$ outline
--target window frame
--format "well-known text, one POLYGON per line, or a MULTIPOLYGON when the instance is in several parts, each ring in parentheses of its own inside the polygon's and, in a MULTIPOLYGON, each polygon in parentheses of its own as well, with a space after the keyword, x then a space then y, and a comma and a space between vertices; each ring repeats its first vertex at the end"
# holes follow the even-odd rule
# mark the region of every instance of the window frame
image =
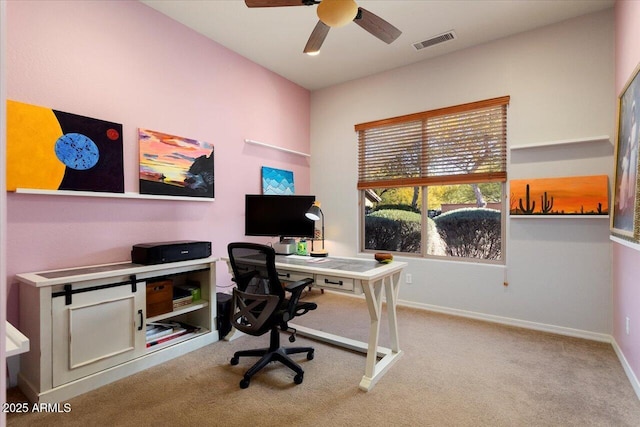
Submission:
MULTIPOLYGON (((501 214, 500 229, 501 237, 501 258, 498 260, 464 257, 448 256, 426 254, 426 250, 428 243, 427 229, 425 226, 428 216, 428 209, 423 208, 427 205, 429 186, 420 186, 421 190, 421 202, 423 207, 421 210, 421 249, 419 253, 392 251, 386 251, 398 256, 420 259, 426 259, 446 261, 453 261, 469 263, 474 263, 486 265, 506 265, 506 226, 507 202, 506 198, 507 192, 507 183, 502 183, 501 196, 501 214)), ((358 190, 359 194, 359 253, 373 253, 380 252, 383 250, 371 249, 365 249, 365 227, 366 201, 365 190, 358 190)), ((399 187, 387 187, 390 188, 401 188, 399 187)))
MULTIPOLYGON (((421 187, 421 242, 420 253, 392 252, 397 255, 425 259, 432 259, 489 265, 506 265, 506 237, 507 193, 507 120, 506 111, 509 105, 510 97, 506 96, 466 104, 370 122, 355 125, 355 129, 358 134, 358 188, 359 196, 358 200, 359 208, 359 252, 364 253, 374 253, 380 251, 375 249, 366 249, 365 226, 366 204, 366 191, 370 189, 384 188, 421 187), (498 106, 504 107, 504 141, 503 168, 499 174, 480 174, 477 181, 456 182, 455 177, 438 182, 428 177, 422 177, 414 180, 400 179, 396 183, 388 181, 361 181, 362 176, 361 169, 363 163, 362 154, 362 145, 363 131, 369 129, 419 120, 423 121, 423 129, 425 121, 430 118, 489 108, 498 106), (428 216, 428 193, 430 187, 442 185, 467 184, 480 184, 490 182, 501 182, 501 219, 500 223, 501 257, 497 260, 446 255, 432 255, 426 253, 428 238, 426 225, 428 216)), ((423 140, 420 150, 424 151, 426 145, 423 140)))

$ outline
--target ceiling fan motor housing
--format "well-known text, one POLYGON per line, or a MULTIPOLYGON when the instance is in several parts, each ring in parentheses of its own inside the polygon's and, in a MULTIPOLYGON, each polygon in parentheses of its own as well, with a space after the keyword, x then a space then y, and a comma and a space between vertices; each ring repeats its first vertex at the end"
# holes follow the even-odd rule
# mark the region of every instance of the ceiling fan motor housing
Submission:
POLYGON ((318 17, 322 22, 330 27, 341 27, 346 25, 352 21, 356 16, 358 12, 358 6, 354 0, 324 0, 317 6, 317 13, 318 17))

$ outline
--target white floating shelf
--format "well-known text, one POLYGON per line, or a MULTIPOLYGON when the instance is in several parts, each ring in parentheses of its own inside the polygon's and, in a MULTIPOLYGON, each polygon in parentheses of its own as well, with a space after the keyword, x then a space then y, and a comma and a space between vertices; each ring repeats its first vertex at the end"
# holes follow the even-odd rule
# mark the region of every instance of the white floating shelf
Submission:
POLYGON ((510 148, 511 151, 540 148, 558 146, 576 144, 595 142, 606 142, 611 144, 610 137, 607 135, 600 136, 584 138, 561 140, 519 145, 511 147, 510 148))
POLYGON ((639 244, 635 242, 629 241, 613 235, 610 235, 610 240, 614 242, 630 248, 637 251, 640 251, 640 244, 639 244))
POLYGON ((252 145, 257 145, 281 151, 300 156, 307 157, 311 157, 310 154, 305 153, 280 147, 272 145, 249 139, 244 139, 245 143, 254 144, 252 145))
POLYGON ((100 192, 82 191, 56 190, 29 189, 17 188, 15 192, 22 194, 48 195, 57 196, 74 196, 87 197, 110 198, 121 198, 136 199, 159 200, 186 201, 207 202, 211 202, 215 200, 214 198, 179 196, 149 195, 129 192, 121 193, 100 192))

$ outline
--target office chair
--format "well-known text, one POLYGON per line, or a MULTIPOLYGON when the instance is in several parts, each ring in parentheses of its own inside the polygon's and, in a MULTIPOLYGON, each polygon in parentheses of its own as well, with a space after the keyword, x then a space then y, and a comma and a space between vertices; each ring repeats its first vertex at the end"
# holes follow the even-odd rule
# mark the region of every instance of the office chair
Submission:
POLYGON ((302 384, 304 373, 303 369, 289 357, 290 354, 307 353, 307 360, 314 359, 314 349, 310 347, 285 348, 280 345, 280 330, 294 332, 289 338, 290 343, 295 341, 295 330, 286 323, 294 317, 302 315, 318 307, 315 303, 299 302, 300 296, 305 287, 311 286, 313 279, 309 278, 286 284, 280 282, 275 265, 275 252, 272 247, 259 244, 238 242, 228 244, 229 259, 237 286, 233 291, 231 315, 231 323, 233 327, 249 335, 260 336, 270 331, 270 344, 268 348, 239 351, 234 354, 230 361, 231 365, 238 365, 240 357, 252 356, 260 358, 244 375, 240 383, 241 388, 247 388, 252 377, 270 362, 279 361, 295 372, 294 383, 302 384), (291 294, 290 298, 285 297, 287 292, 291 294))

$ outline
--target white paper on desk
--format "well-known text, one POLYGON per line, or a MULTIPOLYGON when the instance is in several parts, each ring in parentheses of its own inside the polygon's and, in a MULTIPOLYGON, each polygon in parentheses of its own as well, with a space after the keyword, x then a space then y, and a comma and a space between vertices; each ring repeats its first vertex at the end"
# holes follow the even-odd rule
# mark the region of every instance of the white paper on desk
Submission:
POLYGON ((310 258, 308 256, 304 256, 292 254, 291 255, 287 255, 286 259, 295 259, 306 260, 310 258))
POLYGON ((330 259, 325 257, 314 257, 299 255, 292 254, 287 256, 287 259, 301 260, 305 261, 309 263, 322 263, 330 261, 330 259))

